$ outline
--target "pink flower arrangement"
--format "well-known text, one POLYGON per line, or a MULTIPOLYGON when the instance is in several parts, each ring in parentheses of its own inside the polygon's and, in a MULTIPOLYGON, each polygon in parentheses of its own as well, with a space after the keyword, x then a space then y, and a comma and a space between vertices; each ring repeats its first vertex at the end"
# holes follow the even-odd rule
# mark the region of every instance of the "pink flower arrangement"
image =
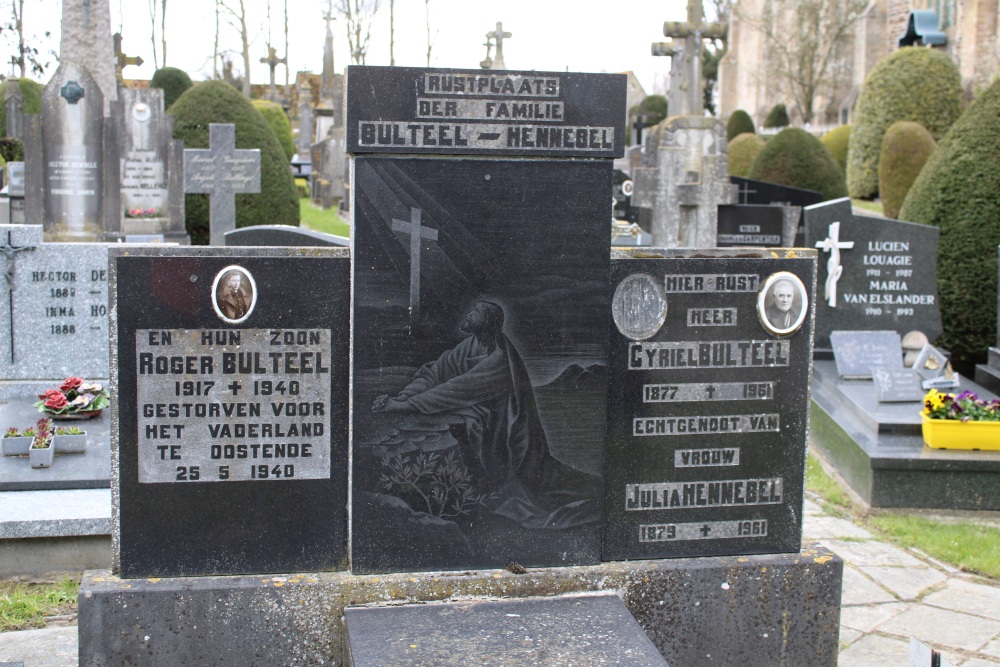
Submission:
POLYGON ((110 396, 108 390, 100 384, 89 382, 77 376, 72 376, 65 379, 58 389, 50 389, 38 395, 40 400, 34 404, 40 412, 57 416, 70 415, 85 412, 97 412, 110 405, 110 396))

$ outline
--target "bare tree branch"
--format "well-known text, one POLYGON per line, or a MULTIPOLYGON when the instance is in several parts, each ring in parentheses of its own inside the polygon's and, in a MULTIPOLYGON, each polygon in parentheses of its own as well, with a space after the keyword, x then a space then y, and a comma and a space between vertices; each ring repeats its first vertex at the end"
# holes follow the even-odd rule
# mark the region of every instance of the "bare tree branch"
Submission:
POLYGON ((156 29, 156 0, 149 0, 148 5, 151 23, 151 40, 153 57, 154 69, 159 69, 158 63, 157 52, 156 29))
POLYGON ((166 18, 167 0, 161 0, 161 11, 160 15, 161 19, 161 34, 162 52, 163 66, 167 67, 167 45, 165 28, 166 22, 166 18))
POLYGON ((352 60, 355 64, 364 64, 370 39, 373 21, 381 0, 337 0, 334 4, 337 12, 344 17, 352 60))

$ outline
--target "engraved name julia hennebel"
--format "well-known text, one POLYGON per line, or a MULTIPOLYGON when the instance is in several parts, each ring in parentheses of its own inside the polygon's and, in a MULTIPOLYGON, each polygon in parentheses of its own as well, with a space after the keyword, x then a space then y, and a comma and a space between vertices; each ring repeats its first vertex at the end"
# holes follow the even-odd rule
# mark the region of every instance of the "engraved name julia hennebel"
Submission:
POLYGON ((497 505, 491 509, 497 514, 531 527, 563 528, 590 522, 595 518, 593 503, 587 497, 587 488, 597 483, 596 479, 560 462, 552 456, 539 415, 528 373, 516 346, 503 332, 505 312, 498 303, 483 300, 464 317, 460 330, 469 335, 456 346, 420 368, 396 396, 380 395, 373 402, 372 411, 390 413, 453 414, 464 420, 467 443, 477 478, 481 479, 493 490, 497 505))
POLYGON ((238 267, 226 267, 216 279, 216 287, 214 295, 214 305, 219 315, 228 321, 237 322, 243 321, 253 309, 255 298, 255 287, 252 279, 245 269, 238 267))

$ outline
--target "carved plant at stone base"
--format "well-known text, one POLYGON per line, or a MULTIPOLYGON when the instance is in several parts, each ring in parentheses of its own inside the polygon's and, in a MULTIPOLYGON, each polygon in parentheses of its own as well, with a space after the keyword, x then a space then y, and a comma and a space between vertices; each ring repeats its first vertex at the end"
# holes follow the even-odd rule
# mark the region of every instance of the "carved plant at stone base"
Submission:
POLYGON ((485 506, 499 496, 496 492, 476 493, 469 470, 458 458, 454 449, 443 456, 438 453, 399 454, 394 456, 384 455, 381 460, 380 486, 384 491, 397 494, 413 508, 443 519, 449 519, 470 514, 473 510, 485 506))

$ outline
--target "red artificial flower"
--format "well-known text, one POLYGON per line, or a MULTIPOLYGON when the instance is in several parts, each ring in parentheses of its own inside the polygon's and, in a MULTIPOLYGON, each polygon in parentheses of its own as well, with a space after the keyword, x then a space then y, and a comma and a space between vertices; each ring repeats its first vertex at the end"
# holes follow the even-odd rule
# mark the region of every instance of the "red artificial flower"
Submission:
POLYGON ((73 376, 66 378, 60 388, 63 392, 67 392, 75 389, 79 387, 83 382, 83 378, 73 376))
POLYGON ((46 390, 43 394, 39 395, 39 399, 44 401, 49 399, 55 396, 62 396, 63 394, 59 390, 53 389, 49 389, 51 390, 46 390))
POLYGON ((44 401, 45 407, 52 410, 59 410, 67 406, 68 402, 63 394, 58 393, 55 395, 50 397, 44 401))

